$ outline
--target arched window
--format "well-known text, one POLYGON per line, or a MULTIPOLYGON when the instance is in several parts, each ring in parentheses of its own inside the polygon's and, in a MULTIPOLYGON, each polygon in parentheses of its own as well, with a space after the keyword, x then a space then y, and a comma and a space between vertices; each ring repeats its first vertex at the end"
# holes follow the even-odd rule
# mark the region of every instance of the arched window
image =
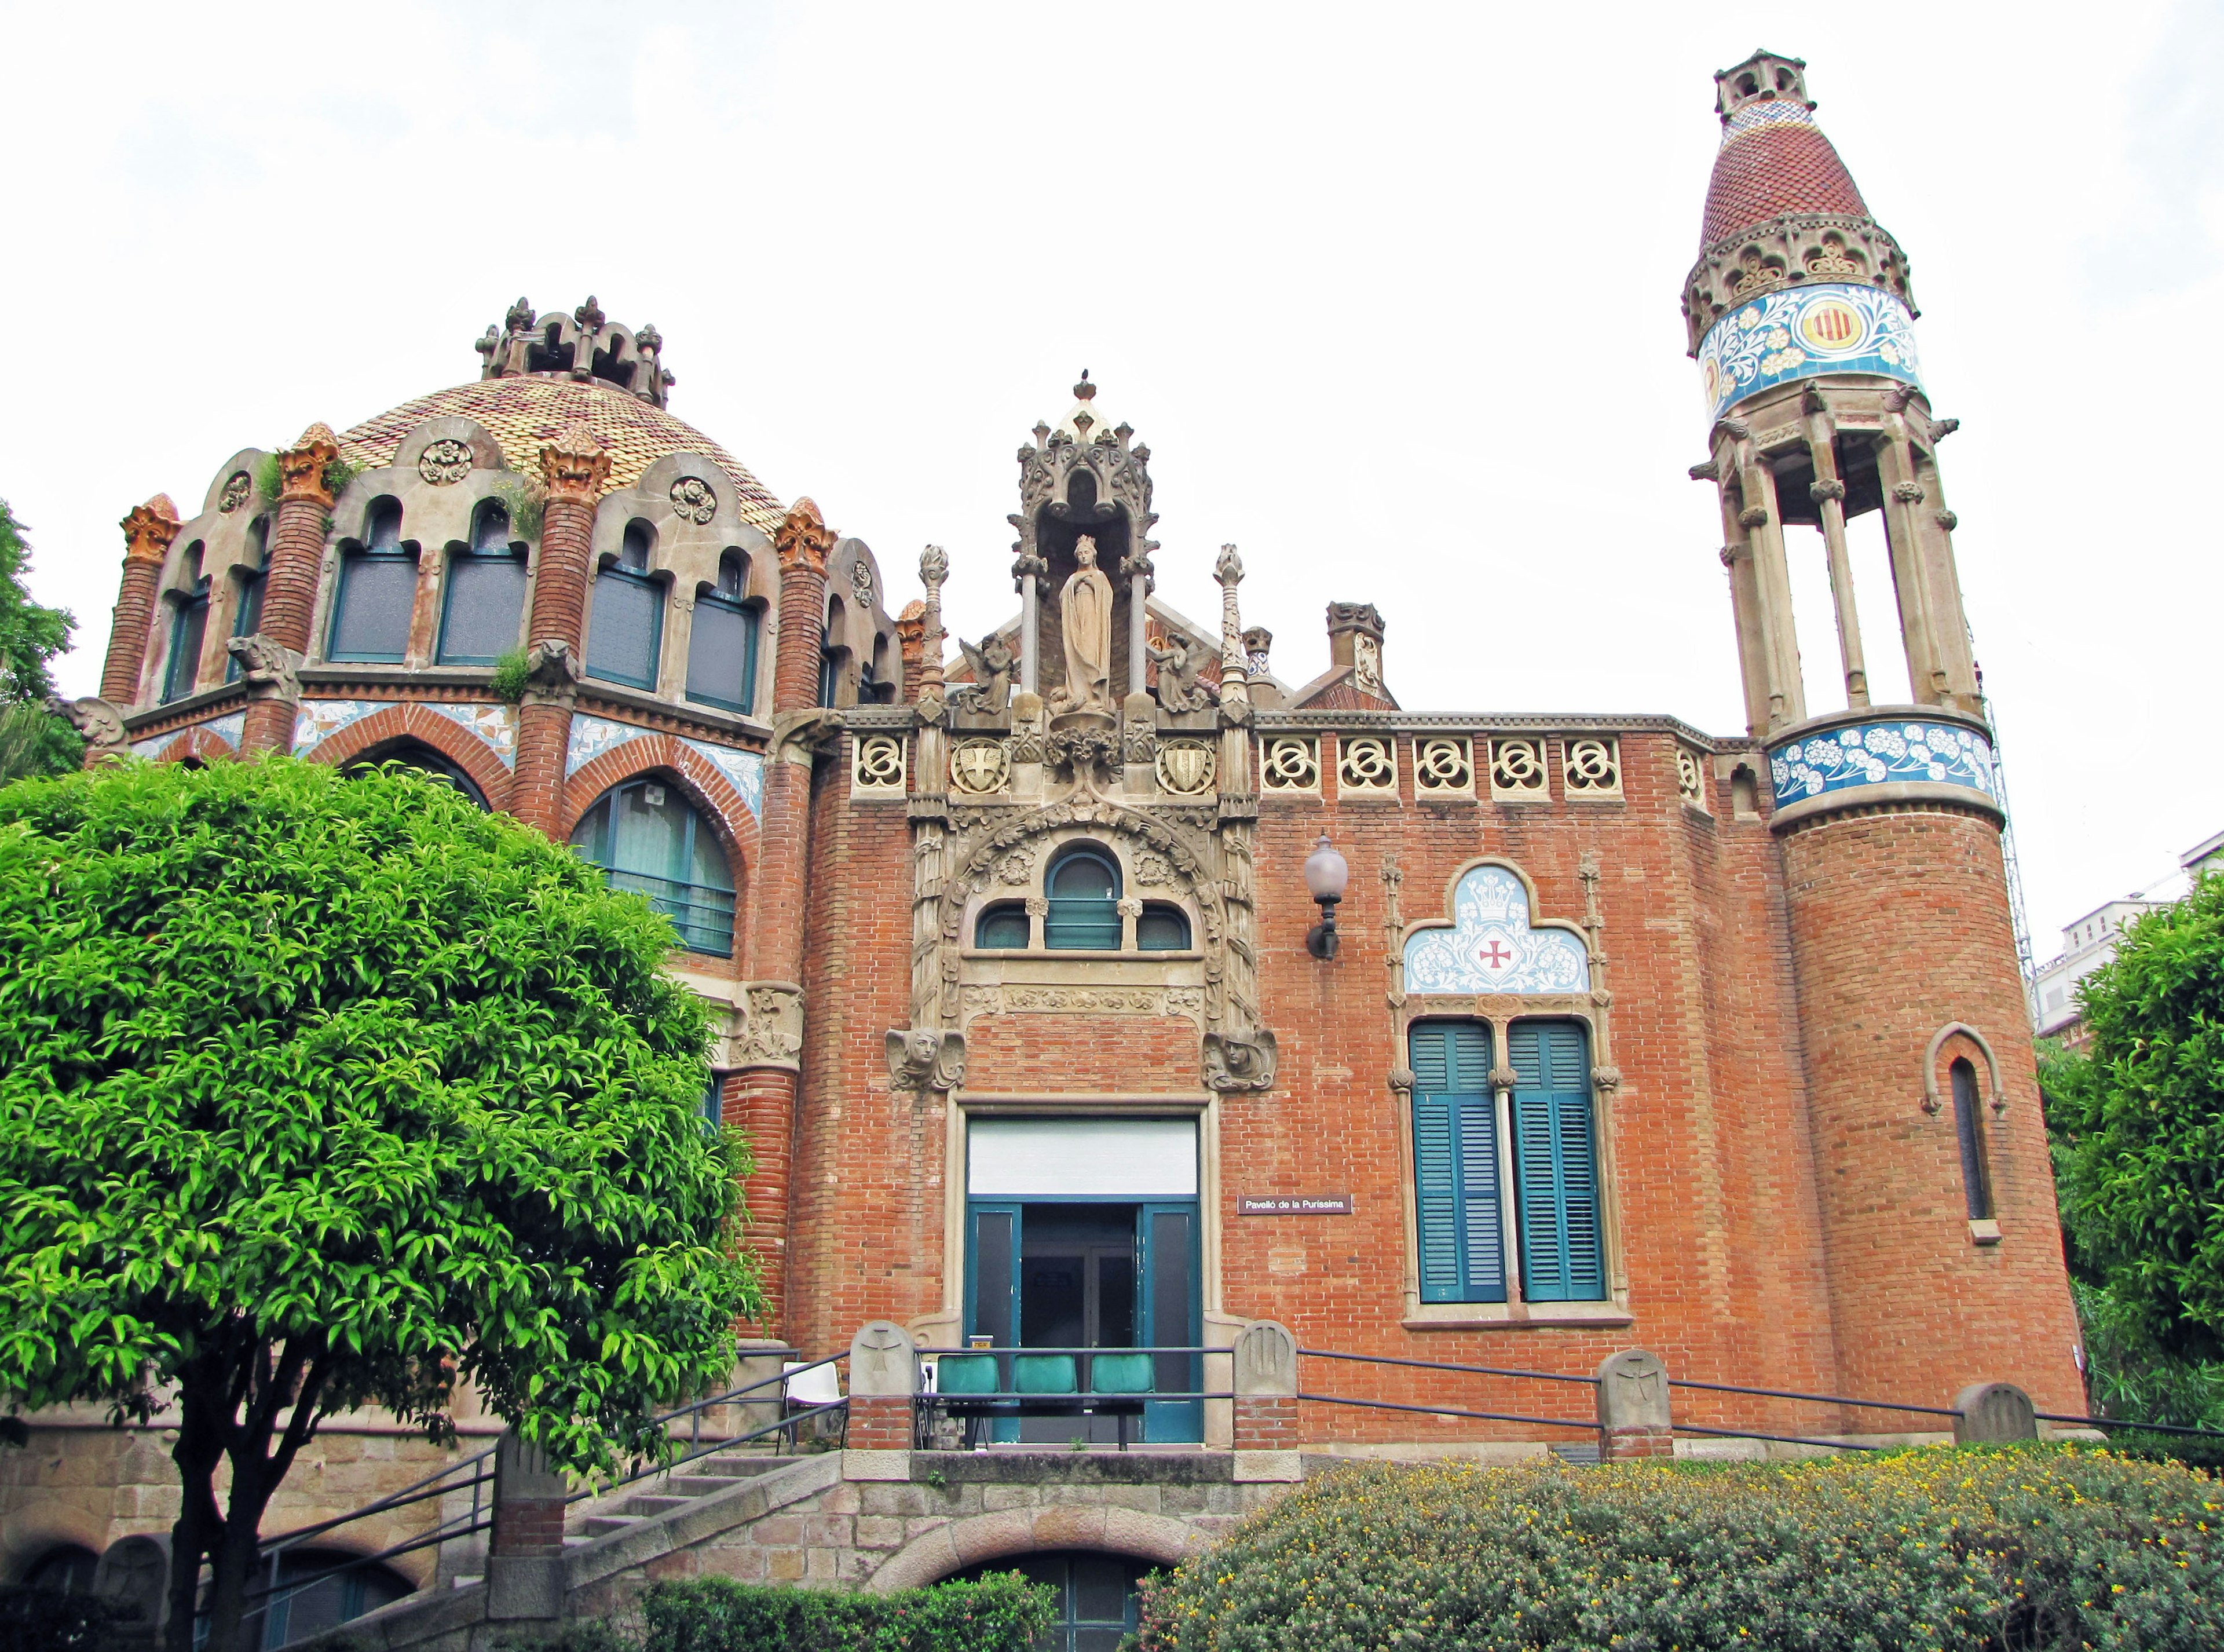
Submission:
POLYGON ((162 698, 166 702, 192 693, 196 687, 210 603, 211 580, 202 571, 203 544, 198 541, 186 551, 181 588, 171 598, 174 609, 162 698))
POLYGON ((573 848, 605 870, 611 887, 641 892, 673 921, 683 945, 693 951, 730 956, 736 896, 724 853, 711 826, 672 782, 649 778, 627 782, 607 794, 589 809, 570 838, 573 848))
MULTIPOLYGON (((257 516, 249 526, 244 553, 234 573, 239 585, 231 635, 236 637, 254 635, 259 629, 268 567, 268 516, 257 516)), ((243 668, 237 657, 229 658, 224 680, 229 682, 239 680, 243 668)))
POLYGON ((1191 928, 1185 912, 1171 903, 1150 902, 1146 904, 1137 921, 1137 946, 1141 951, 1185 951, 1191 947, 1191 928))
POLYGON ((1990 1182, 1984 1127, 1980 1105, 1980 1095, 1974 1067, 1967 1058, 1957 1058, 1950 1064, 1949 1072, 1968 1215, 1972 1221, 1992 1219, 1995 1214, 1990 1182))
POLYGON ((417 585, 415 559, 401 540, 401 510, 399 502, 388 497, 372 503, 362 545, 344 549, 331 630, 329 655, 335 661, 398 663, 405 660, 417 585))
POLYGON ((585 671, 589 676, 651 691, 656 687, 661 635, 663 601, 661 591, 648 573, 654 535, 648 525, 637 521, 628 524, 617 560, 601 572, 595 583, 586 652, 585 671))
POLYGON ((1016 901, 995 903, 984 908, 976 921, 974 946, 980 950, 1023 950, 1029 943, 1029 919, 1024 904, 1016 901))
POLYGON ((840 641, 846 633, 846 607, 838 595, 829 597, 822 634, 822 647, 818 676, 818 705, 823 707, 835 707, 839 704, 849 668, 849 651, 840 641))
POLYGON ((758 609, 745 604, 746 570, 740 553, 729 549, 721 559, 717 587, 699 592, 691 628, 686 692, 688 699, 745 714, 754 711, 754 690, 758 668, 760 617, 758 609))
POLYGON ((77 1544, 62 1544, 47 1550, 24 1572, 22 1581, 27 1588, 69 1595, 84 1595, 92 1593, 98 1560, 93 1550, 77 1544))
POLYGON ((353 775, 391 762, 418 771, 457 790, 484 811, 490 807, 481 788, 460 766, 434 748, 416 740, 402 740, 376 747, 348 766, 346 772, 353 775))
POLYGON ((1054 1615, 1050 1626, 1033 1645, 1048 1652, 1091 1652, 1115 1647, 1139 1626, 1138 1583, 1152 1565, 1127 1556, 1084 1551, 1049 1551, 1013 1555, 969 1568, 955 1575, 962 1579, 975 1580, 994 1573, 1018 1571, 1034 1583, 1048 1586, 1054 1596, 1054 1615))
POLYGON ((471 547, 452 546, 438 652, 439 664, 490 666, 520 644, 528 578, 523 545, 511 542, 509 512, 500 501, 489 498, 478 506, 471 547))
POLYGON ((273 1568, 268 1561, 258 1568, 250 1589, 248 1625, 251 1643, 269 1651, 326 1630, 414 1593, 415 1586, 392 1568, 376 1562, 349 1563, 357 1558, 341 1551, 321 1548, 294 1548, 281 1552, 273 1568))
POLYGON ((1083 845, 1069 851, 1053 864, 1047 877, 1048 912, 1045 926, 1045 946, 1056 950, 1119 950, 1121 940, 1121 924, 1117 905, 1121 886, 1117 862, 1106 851, 1094 845, 1083 845))

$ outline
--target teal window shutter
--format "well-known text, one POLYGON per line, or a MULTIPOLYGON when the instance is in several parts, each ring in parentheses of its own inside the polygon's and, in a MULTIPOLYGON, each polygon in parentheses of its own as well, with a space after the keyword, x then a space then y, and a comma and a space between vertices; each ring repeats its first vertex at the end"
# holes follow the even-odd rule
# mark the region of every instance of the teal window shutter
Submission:
POLYGON ((1569 1023, 1518 1023, 1508 1035, 1509 1057, 1517 1079, 1511 1102, 1524 1298, 1532 1301, 1598 1301, 1604 1297, 1602 1239, 1585 1029, 1569 1023))
POLYGON ((1472 1022, 1432 1022, 1414 1027, 1409 1036, 1409 1057, 1415 1077, 1412 1096, 1422 1301, 1430 1302, 1505 1301, 1506 1293, 1495 1114, 1488 1084, 1490 1040, 1488 1027, 1472 1022))

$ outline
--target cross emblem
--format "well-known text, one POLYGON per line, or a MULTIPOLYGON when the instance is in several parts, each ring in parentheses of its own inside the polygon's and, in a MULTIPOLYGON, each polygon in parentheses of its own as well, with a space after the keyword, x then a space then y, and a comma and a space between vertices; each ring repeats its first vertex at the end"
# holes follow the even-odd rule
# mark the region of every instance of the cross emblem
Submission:
POLYGON ((1477 953, 1488 969, 1494 972, 1502 969, 1513 960, 1515 954, 1502 946, 1495 937, 1477 953))

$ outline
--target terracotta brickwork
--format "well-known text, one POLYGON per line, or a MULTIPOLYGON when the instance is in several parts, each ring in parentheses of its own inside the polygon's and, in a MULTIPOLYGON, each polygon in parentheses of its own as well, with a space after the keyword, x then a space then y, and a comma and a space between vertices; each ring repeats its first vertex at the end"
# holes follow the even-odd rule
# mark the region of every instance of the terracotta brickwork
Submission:
POLYGON ((1048 1014, 1011 1013, 976 1018, 968 1028, 968 1082, 971 1089, 1047 1096, 1068 1092, 1133 1094, 1174 1093, 1195 1096, 1198 1088, 1198 1029, 1191 1020, 1134 1015, 1048 1014))

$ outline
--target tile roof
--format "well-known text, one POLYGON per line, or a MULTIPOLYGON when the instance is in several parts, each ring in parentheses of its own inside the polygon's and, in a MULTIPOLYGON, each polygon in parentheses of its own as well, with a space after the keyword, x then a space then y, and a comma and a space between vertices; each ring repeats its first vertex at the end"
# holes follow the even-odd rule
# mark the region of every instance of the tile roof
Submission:
POLYGON ((1702 250, 1786 213, 1823 212, 1867 215, 1867 206, 1833 144, 1816 125, 1789 119, 1751 125, 1728 132, 1716 158, 1709 187, 1703 231, 1702 250))
POLYGON ((656 460, 680 452, 703 455, 718 465, 734 482, 742 518, 769 535, 776 530, 785 509, 747 468, 711 440, 668 413, 598 382, 530 376, 479 380, 414 399, 351 428, 340 440, 344 457, 368 466, 388 465, 408 431, 426 419, 449 415, 474 420, 493 434, 512 469, 537 474, 539 451, 575 421, 583 421, 607 444, 612 462, 604 493, 631 486, 656 460))

